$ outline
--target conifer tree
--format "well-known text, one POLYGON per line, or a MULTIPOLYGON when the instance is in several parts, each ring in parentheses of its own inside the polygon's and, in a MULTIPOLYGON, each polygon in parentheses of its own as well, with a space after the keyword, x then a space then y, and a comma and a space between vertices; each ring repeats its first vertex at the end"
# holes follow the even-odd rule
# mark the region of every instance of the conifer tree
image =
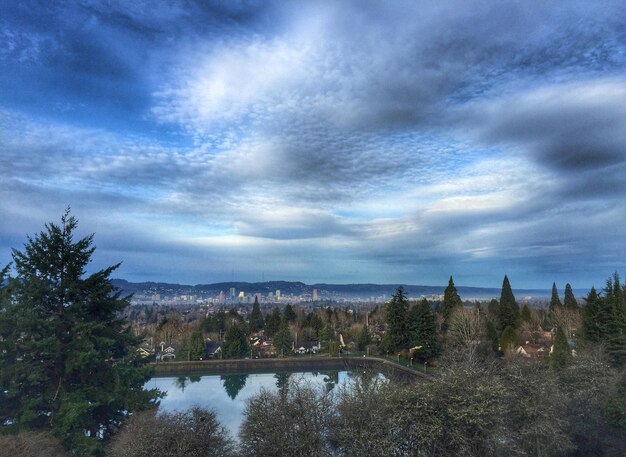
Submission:
POLYGON ((486 323, 486 334, 488 339, 491 343, 491 347, 494 352, 499 352, 500 345, 499 340, 499 336, 495 324, 489 319, 486 323))
POLYGON ((593 287, 585 300, 586 304, 582 307, 582 336, 586 341, 604 343, 607 352, 615 365, 620 366, 626 364, 626 310, 625 287, 621 285, 619 276, 616 271, 613 276, 608 279, 604 290, 605 296, 599 296, 593 287))
POLYGON ((490 319, 498 321, 497 320, 498 316, 499 304, 498 300, 494 298, 495 299, 491 299, 488 305, 487 310, 488 315, 490 319))
POLYGON ((556 309, 562 307, 562 304, 559 297, 557 287, 555 282, 553 282, 551 299, 550 301, 549 308, 549 312, 552 312, 556 309))
POLYGON ((367 325, 363 326, 363 327, 359 333, 357 341, 357 347, 359 351, 365 351, 368 345, 371 344, 372 340, 371 334, 367 325))
POLYGON ((565 334, 562 328, 558 327, 553 343, 553 347, 550 360, 553 367, 557 368, 561 368, 568 364, 571 358, 571 354, 565 334))
POLYGON ((507 326, 503 331, 500 337, 499 348, 502 353, 506 353, 507 351, 514 350, 517 344, 517 335, 515 331, 511 326, 507 326))
POLYGON ((420 360, 425 360, 437 356, 440 351, 440 345, 437 336, 437 329, 435 313, 427 300, 424 298, 410 308, 408 315, 409 325, 409 347, 422 346, 416 353, 416 358, 420 360))
POLYGON ((611 315, 610 310, 605 305, 604 300, 599 297, 593 286, 585 299, 585 304, 582 308, 581 318, 582 320, 582 335, 584 339, 590 342, 597 343, 601 342, 608 334, 608 326, 611 315))
POLYGON ((310 322, 310 326, 313 330, 315 332, 315 336, 319 338, 320 332, 324 326, 324 324, 322 320, 317 314, 313 313, 311 313, 310 322))
POLYGON ((291 336, 287 322, 283 321, 280 326, 278 331, 275 335, 273 339, 273 345, 278 354, 283 356, 287 356, 291 354, 292 350, 293 340, 291 336))
POLYGON ((453 277, 450 275, 449 283, 444 292, 444 296, 442 304, 442 313, 445 320, 447 321, 452 314, 455 309, 464 305, 458 293, 453 281, 453 277))
POLYGON ((251 333, 257 332, 263 328, 265 324, 263 316, 260 309, 260 305, 258 300, 258 296, 255 296, 253 307, 250 317, 249 328, 251 333))
POLYGON ((385 318, 387 325, 384 343, 385 349, 391 352, 395 352, 402 349, 406 349, 409 343, 408 327, 407 323, 408 305, 408 301, 404 293, 403 287, 399 287, 390 301, 386 304, 385 311, 385 318))
POLYGON ((201 332, 193 332, 191 335, 189 345, 189 360, 199 360, 203 357, 205 349, 205 344, 203 336, 201 332))
POLYGON ((516 328, 519 315, 519 307, 516 301, 511 288, 508 277, 505 275, 503 282, 501 294, 498 309, 498 321, 500 329, 504 329, 509 326, 513 328, 516 328))
POLYGON ((12 250, 16 277, 1 289, 5 299, 0 306, 0 429, 5 427, 16 430, 51 429, 75 455, 97 455, 102 453, 102 443, 113 434, 131 411, 149 407, 160 395, 157 391, 142 389, 151 372, 141 366, 135 350, 141 339, 134 336, 120 314, 130 303, 111 283, 110 276, 119 264, 85 276, 85 270, 94 252, 93 235, 77 240, 73 239, 78 222, 67 209, 59 225, 50 222, 36 237, 28 237, 23 251, 12 250))
POLYGON ((319 334, 320 346, 322 348, 330 349, 331 344, 336 340, 336 334, 333 328, 329 325, 325 325, 321 330, 319 334))
POLYGON ((532 314, 530 309, 528 305, 526 304, 525 303, 520 314, 520 320, 524 322, 529 323, 532 321, 532 314))
POLYGON ((249 354, 250 349, 245 332, 241 326, 241 324, 233 323, 226 333, 224 342, 221 347, 221 351, 224 358, 242 358, 249 354))
POLYGON ((578 307, 578 303, 573 293, 573 291, 571 286, 568 282, 565 287, 565 291, 564 300, 563 306, 568 309, 577 309, 578 307))
POLYGON ((265 333, 268 337, 272 338, 276 333, 281 325, 282 319, 280 310, 276 306, 268 319, 266 324, 265 333))
POLYGON ((616 271, 611 279, 609 278, 606 285, 604 301, 606 302, 605 306, 610 313, 610 317, 607 327, 606 349, 614 364, 618 366, 623 366, 626 362, 626 287, 622 287, 618 273, 616 271))
POLYGON ((287 304, 284 309, 284 319, 288 322, 292 322, 296 319, 296 315, 294 311, 292 306, 289 304, 287 304))

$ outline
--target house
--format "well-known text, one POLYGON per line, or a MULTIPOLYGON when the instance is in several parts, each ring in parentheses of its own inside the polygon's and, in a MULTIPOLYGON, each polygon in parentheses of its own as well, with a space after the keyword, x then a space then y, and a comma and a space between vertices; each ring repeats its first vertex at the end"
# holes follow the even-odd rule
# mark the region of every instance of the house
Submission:
POLYGON ((531 358, 540 358, 549 356, 550 351, 545 345, 541 344, 537 344, 526 341, 525 344, 520 345, 516 348, 515 353, 521 356, 531 358))
POLYGON ((143 347, 138 347, 140 348, 137 348, 136 352, 139 357, 144 358, 148 357, 152 355, 152 352, 147 349, 143 347))
POLYGON ((253 348, 257 348, 262 347, 263 343, 267 341, 266 337, 262 335, 257 335, 249 338, 249 343, 253 348))
POLYGON ((205 342, 205 349, 204 354, 202 358, 204 360, 212 359, 217 357, 221 351, 221 347, 219 343, 215 341, 209 340, 205 342))
POLYGON ((300 354, 305 354, 309 353, 316 354, 320 349, 319 343, 318 343, 314 341, 303 341, 297 351, 300 354))
POLYGON ((152 356, 155 354, 155 349, 151 343, 151 341, 145 341, 140 344, 140 345, 136 350, 137 355, 142 358, 144 358, 152 356))
POLYGON ((156 355, 156 361, 165 361, 172 360, 176 358, 176 347, 173 345, 166 345, 164 341, 159 344, 159 350, 156 355))

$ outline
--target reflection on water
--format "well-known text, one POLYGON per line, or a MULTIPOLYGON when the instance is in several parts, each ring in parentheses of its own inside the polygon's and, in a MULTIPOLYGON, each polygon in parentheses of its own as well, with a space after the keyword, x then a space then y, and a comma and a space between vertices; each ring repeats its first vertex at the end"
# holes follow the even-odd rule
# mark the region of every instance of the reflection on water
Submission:
POLYGON ((247 374, 239 374, 237 375, 224 375, 220 376, 220 380, 222 381, 224 389, 226 393, 231 400, 235 400, 240 391, 245 387, 248 376, 247 374))
POLYGON ((189 376, 180 376, 176 379, 175 384, 176 382, 176 387, 180 389, 183 393, 188 383, 193 383, 198 382, 201 380, 201 376, 195 375, 191 375, 189 376))
POLYGON ((282 393, 286 393, 289 384, 289 380, 292 374, 293 373, 285 372, 279 372, 273 375, 276 379, 276 388, 282 393))
POLYGON ((349 376, 355 376, 345 371, 324 371, 313 373, 297 373, 283 372, 264 374, 202 375, 153 378, 146 384, 146 388, 157 388, 167 393, 166 397, 161 400, 160 409, 165 411, 184 410, 196 405, 212 409, 216 412, 219 421, 236 437, 242 420, 246 401, 257 393, 263 388, 275 392, 280 390, 287 391, 290 381, 308 383, 313 386, 324 387, 328 392, 347 380, 349 376))

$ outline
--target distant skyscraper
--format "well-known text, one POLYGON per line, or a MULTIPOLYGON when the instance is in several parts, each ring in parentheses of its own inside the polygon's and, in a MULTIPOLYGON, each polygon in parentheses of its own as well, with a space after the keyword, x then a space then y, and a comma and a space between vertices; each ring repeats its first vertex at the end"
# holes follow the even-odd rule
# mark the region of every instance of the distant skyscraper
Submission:
POLYGON ((318 299, 318 291, 317 289, 313 289, 312 294, 312 299, 313 301, 317 301, 318 299))
POLYGON ((235 296, 235 289, 236 288, 232 287, 230 289, 230 297, 232 300, 235 296))
POLYGON ((223 302, 225 299, 225 295, 223 291, 220 291, 219 298, 218 297, 219 301, 219 302, 223 302))
POLYGON ((279 300, 280 300, 281 296, 281 292, 280 290, 276 290, 275 295, 276 295, 276 299, 279 300))

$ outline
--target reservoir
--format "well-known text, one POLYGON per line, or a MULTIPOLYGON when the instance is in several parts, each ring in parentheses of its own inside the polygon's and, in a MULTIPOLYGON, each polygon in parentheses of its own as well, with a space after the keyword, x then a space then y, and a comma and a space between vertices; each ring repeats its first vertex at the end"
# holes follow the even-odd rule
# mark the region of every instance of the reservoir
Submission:
POLYGON ((264 389, 274 392, 286 387, 290 382, 304 383, 330 391, 350 380, 350 372, 336 370, 313 372, 289 372, 267 373, 208 375, 196 374, 173 376, 154 377, 146 384, 146 388, 157 388, 168 394, 160 402, 160 411, 186 410, 194 406, 200 406, 213 410, 216 414, 218 420, 237 440, 239 428, 243 420, 243 414, 246 401, 264 389))

